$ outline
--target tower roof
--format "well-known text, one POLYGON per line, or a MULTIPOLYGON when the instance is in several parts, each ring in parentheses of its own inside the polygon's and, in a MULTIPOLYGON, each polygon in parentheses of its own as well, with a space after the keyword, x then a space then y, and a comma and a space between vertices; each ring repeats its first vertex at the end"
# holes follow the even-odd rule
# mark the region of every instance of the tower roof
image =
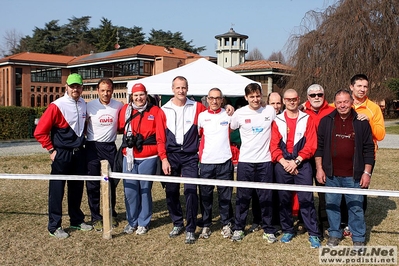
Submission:
POLYGON ((247 39, 249 37, 246 35, 240 34, 236 32, 235 32, 233 28, 229 28, 231 29, 226 33, 218 35, 215 36, 216 39, 229 37, 234 37, 247 39))

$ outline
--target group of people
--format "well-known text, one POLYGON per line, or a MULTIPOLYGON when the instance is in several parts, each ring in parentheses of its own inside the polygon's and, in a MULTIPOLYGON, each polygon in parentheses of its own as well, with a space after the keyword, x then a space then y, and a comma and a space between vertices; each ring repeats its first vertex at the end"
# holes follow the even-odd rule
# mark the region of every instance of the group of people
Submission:
MULTIPOLYGON (((268 105, 262 104, 262 89, 256 82, 245 86, 245 99, 249 104, 236 110, 230 105, 223 106, 223 92, 217 88, 211 88, 206 98, 208 107, 187 97, 189 85, 186 78, 178 76, 172 80, 173 97, 161 107, 150 102, 144 85, 138 82, 130 89, 129 102, 124 105, 112 99, 113 85, 111 79, 101 79, 97 86, 99 97, 86 105, 81 97, 83 81, 79 74, 71 74, 67 80, 65 96, 51 103, 40 120, 35 132, 35 138, 49 151, 52 162, 51 174, 100 175, 100 160, 108 159, 113 170, 120 164, 123 173, 154 175, 159 167, 163 175, 224 180, 234 180, 234 169, 230 144, 230 133, 234 130, 239 130, 241 142, 237 168, 237 181, 308 185, 314 184, 335 187, 368 188, 374 165, 377 141, 384 139, 385 131, 383 117, 380 108, 367 98, 368 78, 361 74, 353 76, 349 90, 337 90, 332 106, 325 100, 323 87, 314 83, 307 90, 307 101, 301 105, 297 91, 290 89, 285 91, 283 97, 273 91, 268 97, 268 105), (119 152, 115 144, 117 132, 123 132, 123 141, 119 152)), ((269 243, 277 242, 276 220, 280 224, 282 233, 281 242, 288 243, 295 237, 294 220, 292 213, 292 191, 237 187, 234 214, 232 200, 233 188, 228 186, 217 186, 218 202, 221 226, 221 235, 234 241, 241 241, 245 235, 244 231, 251 201, 255 220, 250 230, 264 229, 263 238, 269 243)), ((343 234, 342 223, 348 225, 355 249, 364 246, 366 230, 364 216, 366 197, 344 194, 345 204, 341 204, 342 195, 334 193, 319 193, 319 210, 315 209, 313 192, 298 192, 299 215, 309 235, 309 241, 312 248, 320 247, 324 229, 328 228, 329 238, 326 245, 337 246, 343 234)), ((196 241, 195 232, 197 224, 198 205, 202 216, 200 238, 207 239, 211 234, 213 196, 214 186, 200 184, 199 192, 196 184, 184 184, 186 226, 180 199, 180 183, 162 182, 166 195, 166 203, 173 225, 168 237, 173 238, 185 232, 185 243, 191 244, 196 241)), ((141 235, 148 232, 152 214, 152 181, 139 181, 131 179, 123 179, 127 224, 124 229, 124 233, 141 235)), ((84 215, 80 208, 84 183, 79 180, 68 180, 68 211, 71 227, 80 230, 102 229, 99 201, 99 181, 86 181, 91 216, 91 225, 84 222, 84 215)), ((69 236, 61 227, 62 201, 66 180, 51 180, 49 186, 49 219, 48 228, 50 235, 61 239, 69 236)), ((115 202, 116 187, 119 180, 111 179, 112 216, 116 219, 115 202)), ((113 225, 117 226, 117 220, 113 218, 113 225)))

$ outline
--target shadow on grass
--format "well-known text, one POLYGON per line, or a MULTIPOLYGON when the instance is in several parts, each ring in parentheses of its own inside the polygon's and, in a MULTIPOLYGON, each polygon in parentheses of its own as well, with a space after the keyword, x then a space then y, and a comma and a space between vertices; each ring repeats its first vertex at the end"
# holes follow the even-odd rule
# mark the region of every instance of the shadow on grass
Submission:
POLYGON ((365 213, 366 224, 368 229, 366 234, 366 239, 369 240, 371 233, 386 234, 394 234, 398 235, 399 232, 382 230, 382 231, 377 230, 373 230, 373 227, 379 226, 388 216, 388 211, 397 209, 396 202, 388 197, 380 196, 376 197, 367 197, 368 204, 367 209, 365 213))
POLYGON ((42 216, 48 216, 48 213, 39 213, 29 212, 13 211, 0 211, 0 214, 9 215, 25 215, 42 216))

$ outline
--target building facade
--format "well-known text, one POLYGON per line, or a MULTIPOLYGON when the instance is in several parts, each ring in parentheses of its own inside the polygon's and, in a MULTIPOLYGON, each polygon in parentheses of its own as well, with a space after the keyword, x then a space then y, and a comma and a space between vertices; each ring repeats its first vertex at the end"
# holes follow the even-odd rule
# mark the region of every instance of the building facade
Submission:
POLYGON ((0 106, 10 106, 41 107, 46 106, 54 100, 64 95, 67 76, 71 73, 80 73, 84 80, 82 96, 87 102, 97 98, 96 86, 99 79, 104 78, 111 78, 114 83, 114 98, 126 103, 126 86, 128 81, 143 78, 182 66, 202 57, 179 49, 144 44, 131 48, 84 55, 78 57, 35 53, 21 53, 0 59, 0 106))
MULTIPOLYGON (((179 49, 145 44, 130 48, 83 55, 78 57, 25 52, 0 59, 0 106, 44 107, 56 99, 64 95, 66 80, 70 73, 79 73, 83 78, 83 90, 82 97, 88 102, 98 98, 96 86, 100 78, 111 78, 114 83, 114 91, 113 98, 125 103, 127 99, 127 83, 132 80, 136 80, 158 74, 185 65, 203 57, 197 54, 190 53, 179 49)), ((250 61, 245 62, 246 46, 246 40, 248 36, 236 33, 231 27, 229 32, 215 36, 217 40, 217 59, 213 57, 205 58, 236 73, 247 77, 262 84, 263 95, 266 97, 272 91, 282 92, 287 80, 293 73, 293 69, 278 62, 264 60, 250 61)))

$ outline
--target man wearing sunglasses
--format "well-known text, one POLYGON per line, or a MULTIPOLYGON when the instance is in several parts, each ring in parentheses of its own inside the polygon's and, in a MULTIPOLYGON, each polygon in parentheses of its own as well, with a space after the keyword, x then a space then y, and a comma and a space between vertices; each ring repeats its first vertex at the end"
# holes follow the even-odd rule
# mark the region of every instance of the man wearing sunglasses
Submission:
MULTIPOLYGON (((324 89, 321 85, 317 84, 313 84, 308 87, 307 92, 307 100, 304 104, 304 112, 311 116, 315 124, 317 130, 319 124, 321 119, 325 116, 331 113, 335 108, 329 105, 324 96, 324 89)), ((318 212, 319 230, 323 235, 324 229, 328 229, 328 223, 326 211, 325 200, 325 193, 318 192, 319 201, 318 212)), ((316 185, 322 185, 316 180, 315 175, 316 171, 314 157, 309 160, 313 170, 313 177, 315 181, 316 185)), ((303 223, 302 218, 299 214, 299 224, 304 224, 303 223)), ((298 231, 302 231, 299 225, 298 231)))

